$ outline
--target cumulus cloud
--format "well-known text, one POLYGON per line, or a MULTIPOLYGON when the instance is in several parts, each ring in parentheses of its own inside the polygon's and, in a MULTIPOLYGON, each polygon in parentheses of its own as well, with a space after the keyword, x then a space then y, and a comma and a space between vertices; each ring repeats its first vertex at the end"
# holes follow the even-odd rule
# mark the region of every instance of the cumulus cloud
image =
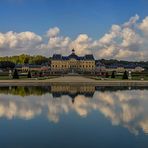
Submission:
POLYGON ((60 30, 58 27, 53 27, 55 28, 50 28, 47 32, 47 37, 55 37, 59 34, 60 30))
POLYGON ((120 36, 121 27, 118 25, 112 25, 110 32, 110 33, 105 34, 99 41, 99 44, 106 45, 104 44, 109 44, 113 43, 113 41, 116 37, 120 36))
POLYGON ((83 54, 87 54, 91 52, 91 50, 89 50, 91 47, 91 38, 87 36, 89 35, 86 34, 81 34, 78 36, 77 37, 74 41, 71 42, 70 47, 75 49, 77 53, 78 54, 82 55, 83 54))
POLYGON ((139 28, 141 29, 144 34, 148 35, 148 16, 141 22, 143 23, 139 24, 139 28))
POLYGON ((8 55, 20 54, 18 53, 29 51, 27 52, 31 53, 33 49, 37 49, 37 47, 41 45, 42 41, 42 37, 32 32, 24 32, 18 33, 10 31, 11 32, 4 33, 6 34, 0 33, 0 53, 8 55))
POLYGON ((95 48, 98 49, 94 51, 96 56, 97 54, 101 59, 101 57, 110 59, 111 58, 121 59, 126 60, 148 60, 147 41, 146 43, 147 37, 141 34, 143 33, 141 32, 145 31, 146 21, 147 18, 146 17, 140 25, 136 22, 139 20, 139 16, 137 15, 133 17, 127 22, 122 25, 112 25, 112 26, 109 33, 105 34, 102 38, 97 41, 95 41, 95 48))
POLYGON ((135 23, 139 20, 139 16, 136 14, 135 16, 131 17, 129 21, 123 24, 124 27, 132 27, 130 26, 137 24, 135 23))
POLYGON ((45 35, 42 36, 32 32, 25 32, 17 33, 12 31, 5 33, 0 33, 0 55, 11 55, 23 53, 34 54, 42 54, 48 56, 52 56, 53 53, 60 53, 65 55, 70 53, 72 48, 75 48, 77 55, 81 55, 93 53, 96 58, 118 59, 121 60, 143 60, 148 61, 148 41, 147 43, 148 37, 148 15, 141 21, 139 20, 140 16, 136 15, 132 17, 128 21, 122 24, 112 24, 111 29, 100 38, 95 40, 90 37, 86 34, 80 34, 74 39, 72 39, 68 36, 62 36, 58 27, 49 28, 45 35))

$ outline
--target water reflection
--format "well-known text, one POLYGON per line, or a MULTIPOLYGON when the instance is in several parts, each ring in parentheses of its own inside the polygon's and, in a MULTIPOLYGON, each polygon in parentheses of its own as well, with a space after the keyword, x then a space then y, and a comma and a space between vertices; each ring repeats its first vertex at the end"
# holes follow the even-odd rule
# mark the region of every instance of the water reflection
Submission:
POLYGON ((34 118, 40 115, 45 114, 50 121, 57 123, 60 119, 63 114, 67 114, 72 111, 76 113, 82 117, 88 117, 88 115, 94 111, 98 111, 102 113, 105 117, 111 121, 112 125, 120 125, 124 127, 130 129, 128 130, 136 135, 138 135, 141 130, 145 133, 148 133, 148 98, 147 100, 148 93, 148 89, 143 87, 139 88, 133 87, 129 89, 126 87, 101 87, 92 85, 87 85, 53 85, 46 87, 0 87, 0 117, 4 117, 8 119, 20 118, 22 119, 29 120, 34 118))

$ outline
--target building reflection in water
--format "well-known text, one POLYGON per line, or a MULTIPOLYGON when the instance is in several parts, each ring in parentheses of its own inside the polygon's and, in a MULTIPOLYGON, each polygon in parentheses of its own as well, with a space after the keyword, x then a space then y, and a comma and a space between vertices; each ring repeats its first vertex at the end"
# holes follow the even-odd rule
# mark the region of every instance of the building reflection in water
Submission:
POLYGON ((61 96, 66 95, 70 97, 71 97, 72 101, 73 104, 74 102, 76 97, 80 95, 84 95, 86 97, 90 97, 92 98, 95 92, 95 86, 93 85, 83 84, 85 85, 78 85, 80 86, 76 85, 52 85, 51 88, 51 92, 54 98, 59 97, 63 97, 61 96))
POLYGON ((142 130, 144 133, 148 133, 148 98, 147 100, 148 92, 148 88, 142 88, 131 87, 130 90, 126 87, 99 87, 99 86, 83 84, 78 86, 74 84, 72 85, 63 85, 55 84, 50 86, 44 87, 0 87, 0 117, 4 117, 8 119, 20 118, 27 120, 32 119, 36 117, 45 113, 49 120, 57 123, 60 119, 60 115, 67 114, 71 111, 73 111, 82 117, 87 117, 94 111, 98 111, 102 113, 104 117, 109 119, 113 125, 121 125, 136 135, 142 130))

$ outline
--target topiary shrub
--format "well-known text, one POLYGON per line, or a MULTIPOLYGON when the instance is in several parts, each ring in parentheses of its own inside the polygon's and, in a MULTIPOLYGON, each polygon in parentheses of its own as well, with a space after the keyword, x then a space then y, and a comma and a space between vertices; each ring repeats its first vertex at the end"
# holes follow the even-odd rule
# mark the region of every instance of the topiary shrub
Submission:
POLYGON ((108 78, 109 78, 109 76, 108 72, 106 72, 105 77, 108 78))
POLYGON ((15 69, 13 75, 13 79, 19 79, 19 75, 17 69, 15 69))
POLYGON ((121 79, 125 79, 123 80, 128 79, 128 74, 126 70, 123 75, 123 78, 121 79))
POLYGON ((111 78, 115 78, 115 71, 113 71, 111 75, 111 78))
POLYGON ((42 77, 42 70, 39 74, 39 77, 42 77))
POLYGON ((28 73, 27 78, 31 78, 32 76, 31 75, 31 71, 29 69, 28 73))

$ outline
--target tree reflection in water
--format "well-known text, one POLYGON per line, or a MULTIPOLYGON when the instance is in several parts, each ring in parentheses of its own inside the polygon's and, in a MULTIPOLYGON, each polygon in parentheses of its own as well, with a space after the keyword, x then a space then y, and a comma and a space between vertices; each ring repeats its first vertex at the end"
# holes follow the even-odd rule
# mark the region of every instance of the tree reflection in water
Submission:
POLYGON ((58 122, 62 113, 68 114, 71 110, 72 111, 76 112, 79 116, 83 117, 87 117, 90 113, 94 111, 98 111, 102 113, 106 118, 110 119, 112 125, 121 125, 128 129, 136 135, 137 135, 141 129, 144 133, 148 133, 148 98, 147 100, 148 93, 148 89, 143 87, 139 88, 134 87, 129 90, 128 87, 101 87, 92 85, 87 85, 53 85, 45 87, 0 87, 0 117, 4 117, 8 119, 12 119, 15 117, 27 120, 34 118, 39 115, 45 113, 49 120, 54 122, 58 122), (46 114, 43 110, 47 110, 46 114))

